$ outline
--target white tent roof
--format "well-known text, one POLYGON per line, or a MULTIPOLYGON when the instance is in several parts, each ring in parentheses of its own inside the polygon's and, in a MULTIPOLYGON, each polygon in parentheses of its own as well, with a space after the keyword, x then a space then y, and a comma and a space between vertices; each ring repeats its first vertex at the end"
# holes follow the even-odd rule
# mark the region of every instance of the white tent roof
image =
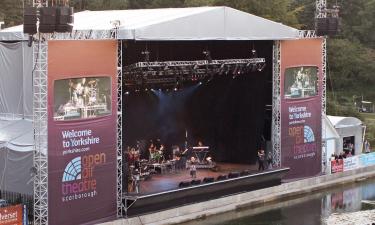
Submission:
MULTIPOLYGON (((120 21, 118 39, 149 40, 275 40, 294 39, 298 38, 298 30, 291 27, 256 16, 228 7, 198 7, 194 8, 175 8, 153 9, 127 10, 95 11, 86 11, 75 13, 74 18, 74 30, 91 32, 104 31, 108 31, 114 28, 113 21, 120 21)), ((0 40, 15 40, 26 39, 22 32, 22 25, 9 28, 0 31, 0 40)))
POLYGON ((354 117, 345 117, 331 116, 327 116, 330 121, 335 128, 353 127, 354 126, 362 126, 362 121, 354 117))
POLYGON ((325 134, 323 135, 323 139, 327 140, 330 139, 338 139, 340 137, 333 125, 330 121, 326 115, 323 115, 322 120, 322 124, 324 127, 325 134))
POLYGON ((33 130, 32 121, 23 119, 19 120, 0 120, 0 149, 4 147, 15 151, 24 152, 33 150, 33 130))

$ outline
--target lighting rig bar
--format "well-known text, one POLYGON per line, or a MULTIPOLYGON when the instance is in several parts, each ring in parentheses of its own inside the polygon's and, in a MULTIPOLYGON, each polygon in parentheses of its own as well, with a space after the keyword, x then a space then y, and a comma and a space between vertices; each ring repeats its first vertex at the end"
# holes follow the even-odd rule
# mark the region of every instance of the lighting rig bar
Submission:
POLYGON ((248 64, 265 63, 265 58, 252 58, 248 59, 236 59, 214 60, 210 61, 208 60, 186 61, 176 61, 154 62, 140 62, 133 64, 128 67, 128 69, 145 68, 160 67, 164 67, 166 66, 171 67, 192 66, 198 65, 199 66, 210 65, 214 65, 241 64, 248 64))
POLYGON ((248 59, 235 59, 213 60, 181 61, 148 62, 139 62, 128 66, 124 68, 124 82, 126 87, 132 87, 135 89, 141 89, 145 87, 154 87, 156 88, 161 86, 166 87, 172 86, 177 87, 187 82, 208 81, 212 80, 215 76, 230 75, 234 78, 240 75, 258 71, 262 71, 265 67, 265 58, 250 58, 248 59))

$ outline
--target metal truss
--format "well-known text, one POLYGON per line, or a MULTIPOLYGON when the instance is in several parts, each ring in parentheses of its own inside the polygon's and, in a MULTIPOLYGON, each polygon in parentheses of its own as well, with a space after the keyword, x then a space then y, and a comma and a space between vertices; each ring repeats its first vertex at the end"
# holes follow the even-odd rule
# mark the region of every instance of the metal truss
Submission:
POLYGON ((322 43, 322 93, 321 97, 322 105, 322 112, 325 116, 326 112, 326 69, 327 51, 327 41, 325 37, 324 36, 322 43))
POLYGON ((140 62, 133 64, 128 67, 129 69, 138 68, 142 68, 163 67, 187 67, 191 66, 216 65, 220 65, 241 64, 248 64, 265 63, 265 58, 251 58, 249 59, 234 59, 216 60, 208 61, 208 60, 186 61, 175 61, 153 62, 140 62))
POLYGON ((304 39, 311 38, 315 38, 317 37, 316 32, 315 30, 299 30, 298 32, 299 38, 304 39))
POLYGON ((34 70, 33 73, 33 117, 34 139, 34 151, 33 164, 37 172, 34 179, 34 224, 41 225, 48 224, 48 156, 47 152, 48 146, 48 130, 47 95, 48 89, 47 85, 48 47, 48 43, 45 38, 39 35, 38 43, 33 45, 34 70))
MULTIPOLYGON (((322 81, 321 88, 322 88, 321 92, 321 96, 322 118, 324 118, 326 114, 326 67, 327 53, 326 49, 327 45, 327 40, 324 36, 322 42, 322 73, 321 78, 322 76, 322 81)), ((322 124, 322 151, 322 172, 325 173, 328 161, 327 163, 326 158, 327 160, 326 153, 326 139, 325 141, 326 135, 326 130, 324 124, 322 124)))
POLYGON ((96 40, 115 39, 113 36, 113 31, 111 30, 94 30, 96 31, 90 30, 74 30, 70 33, 55 33, 51 34, 51 39, 56 40, 96 40))
POLYGON ((48 0, 33 0, 33 7, 48 7, 48 0))
MULTIPOLYGON (((122 201, 123 196, 122 192, 123 188, 123 157, 122 150, 123 152, 122 141, 123 136, 122 131, 123 120, 122 115, 122 85, 123 87, 122 78, 122 40, 118 40, 117 51, 118 58, 117 67, 117 218, 122 217, 124 212, 124 207, 122 201)), ((114 39, 117 39, 118 30, 116 26, 114 33, 114 39)))
POLYGON ((273 87, 272 118, 272 140, 273 158, 273 162, 275 166, 280 167, 281 165, 281 88, 280 84, 281 74, 281 45, 280 41, 274 41, 273 50, 273 87))
POLYGON ((327 18, 327 10, 326 12, 327 6, 327 0, 316 0, 316 9, 315 18, 327 18))

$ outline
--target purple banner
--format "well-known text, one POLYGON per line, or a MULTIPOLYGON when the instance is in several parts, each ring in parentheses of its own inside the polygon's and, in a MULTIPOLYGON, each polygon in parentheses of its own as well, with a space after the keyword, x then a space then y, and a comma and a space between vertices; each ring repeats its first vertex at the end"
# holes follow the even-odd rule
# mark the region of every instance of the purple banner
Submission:
POLYGON ((321 84, 322 52, 321 48, 322 44, 322 39, 310 39, 306 40, 282 41, 281 44, 281 138, 281 165, 291 169, 286 178, 299 178, 317 175, 321 172, 321 142, 322 116, 321 98, 322 82, 321 84))

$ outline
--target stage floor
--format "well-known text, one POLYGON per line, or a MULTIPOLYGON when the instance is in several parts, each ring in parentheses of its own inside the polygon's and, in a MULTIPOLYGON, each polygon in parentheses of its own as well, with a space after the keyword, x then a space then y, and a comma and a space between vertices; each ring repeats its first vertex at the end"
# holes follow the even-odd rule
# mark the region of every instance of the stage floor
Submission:
MULTIPOLYGON (((151 179, 145 180, 140 182, 140 195, 149 194, 178 189, 179 182, 186 181, 190 182, 194 178, 191 178, 189 169, 184 169, 182 170, 176 170, 174 173, 170 172, 166 172, 163 174, 152 174, 151 179)), ((246 170, 253 174, 258 172, 257 165, 225 163, 217 163, 218 171, 216 171, 209 169, 197 169, 196 179, 202 180, 206 177, 213 177, 216 179, 220 175, 226 175, 230 172, 236 172, 234 171, 240 172, 246 170)))

